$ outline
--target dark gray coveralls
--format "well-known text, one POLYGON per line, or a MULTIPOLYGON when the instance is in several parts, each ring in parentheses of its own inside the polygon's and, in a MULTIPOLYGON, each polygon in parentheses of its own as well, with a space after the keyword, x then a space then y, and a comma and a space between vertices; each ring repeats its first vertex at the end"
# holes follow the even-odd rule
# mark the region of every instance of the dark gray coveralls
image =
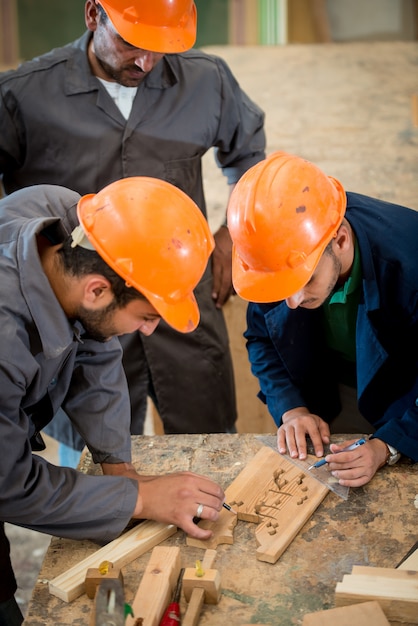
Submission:
MULTIPOLYGON (((82 38, 0 76, 0 171, 6 193, 28 185, 43 183, 59 184, 83 194, 96 192, 108 184, 123 177, 142 175, 160 178, 176 185, 188 194, 206 215, 201 166, 201 158, 211 147, 215 147, 216 160, 230 184, 235 183, 246 170, 265 156, 264 114, 242 91, 224 60, 196 50, 165 56, 139 86, 130 116, 126 121, 100 81, 91 74, 86 51, 91 33, 87 32, 82 38)), ((123 339, 125 369, 130 390, 132 409, 132 434, 142 434, 148 393, 155 400, 166 433, 224 432, 233 429, 236 418, 235 389, 229 343, 223 313, 215 308, 211 294, 213 282, 209 266, 196 291, 202 318, 199 327, 190 334, 177 333, 162 322, 149 338, 136 333, 123 339)), ((83 443, 73 444, 74 434, 68 423, 55 420, 56 426, 48 433, 64 443, 81 449, 83 443)))

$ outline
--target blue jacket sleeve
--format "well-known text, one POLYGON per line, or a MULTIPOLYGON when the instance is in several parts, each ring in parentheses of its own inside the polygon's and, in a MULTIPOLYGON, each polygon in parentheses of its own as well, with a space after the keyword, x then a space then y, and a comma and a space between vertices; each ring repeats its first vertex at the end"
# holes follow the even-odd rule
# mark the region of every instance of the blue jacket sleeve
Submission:
POLYGON ((247 329, 244 335, 247 341, 247 348, 252 372, 258 379, 260 386, 259 398, 265 403, 276 424, 280 426, 283 413, 290 409, 306 405, 302 393, 292 381, 281 357, 279 341, 271 335, 271 328, 277 329, 276 321, 277 309, 281 305, 260 305, 249 303, 247 313, 247 329))

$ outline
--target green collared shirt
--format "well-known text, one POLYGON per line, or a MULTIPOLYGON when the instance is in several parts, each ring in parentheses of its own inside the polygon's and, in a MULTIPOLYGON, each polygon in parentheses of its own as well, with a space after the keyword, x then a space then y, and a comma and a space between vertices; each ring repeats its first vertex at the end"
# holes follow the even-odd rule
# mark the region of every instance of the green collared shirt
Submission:
POLYGON ((342 285, 333 291, 322 307, 324 312, 324 325, 327 345, 335 352, 340 369, 339 374, 339 381, 355 387, 356 383, 355 365, 356 361, 356 325, 358 305, 360 300, 362 275, 359 249, 356 241, 355 246, 353 266, 348 280, 342 285))

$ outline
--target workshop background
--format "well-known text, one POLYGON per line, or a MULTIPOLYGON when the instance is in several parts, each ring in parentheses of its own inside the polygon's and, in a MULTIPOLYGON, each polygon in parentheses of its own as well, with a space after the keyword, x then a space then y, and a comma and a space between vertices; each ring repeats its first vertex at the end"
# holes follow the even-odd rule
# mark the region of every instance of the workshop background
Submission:
MULTIPOLYGON (((196 45, 225 58, 244 89, 266 112, 267 151, 282 149, 300 154, 320 165, 328 174, 337 176, 349 190, 368 194, 418 209, 418 60, 418 0, 259 0, 195 0, 198 8, 198 35, 196 45), (274 65, 278 45, 289 50, 292 71, 274 65), (343 62, 345 53, 354 41, 360 61, 353 67, 343 62), (328 112, 337 91, 339 107, 344 100, 344 108, 335 107, 325 120, 322 114, 325 98, 328 112), (399 73, 399 59, 403 56, 409 60, 409 69, 399 73), (306 50, 310 50, 309 63, 298 64, 298 57, 306 59, 306 50), (415 59, 414 72, 410 70, 411 58, 415 59)), ((84 30, 84 0, 0 0, 0 71, 17 66, 20 62, 76 39, 84 30)), ((242 333, 245 326, 245 303, 235 296, 225 308, 234 360, 239 412, 238 432, 274 433, 275 426, 266 409, 256 397, 257 385, 250 372, 242 333)), ((19 586, 17 597, 24 613, 49 540, 48 536, 7 525, 7 531, 12 543, 12 556, 19 586)), ((222 220, 227 198, 226 186, 209 152, 203 163, 210 224, 214 231, 222 220)), ((161 425, 155 411, 150 407, 146 434, 161 433, 161 425)), ((50 440, 46 456, 52 463, 57 461, 56 445, 50 440)))

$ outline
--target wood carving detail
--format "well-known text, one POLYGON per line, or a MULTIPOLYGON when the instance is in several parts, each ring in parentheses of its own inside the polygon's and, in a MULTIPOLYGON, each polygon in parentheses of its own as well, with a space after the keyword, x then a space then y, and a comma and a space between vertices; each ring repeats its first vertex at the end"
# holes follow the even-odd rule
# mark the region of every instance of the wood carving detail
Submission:
POLYGON ((303 471, 293 463, 270 448, 266 446, 261 448, 250 462, 225 491, 227 502, 238 512, 236 516, 223 509, 217 522, 201 521, 199 525, 213 530, 213 537, 208 541, 204 542, 187 537, 187 545, 207 548, 214 548, 221 543, 233 544, 233 530, 238 520, 257 523, 255 534, 257 542, 256 559, 275 563, 328 493, 329 489, 307 472, 303 471))

